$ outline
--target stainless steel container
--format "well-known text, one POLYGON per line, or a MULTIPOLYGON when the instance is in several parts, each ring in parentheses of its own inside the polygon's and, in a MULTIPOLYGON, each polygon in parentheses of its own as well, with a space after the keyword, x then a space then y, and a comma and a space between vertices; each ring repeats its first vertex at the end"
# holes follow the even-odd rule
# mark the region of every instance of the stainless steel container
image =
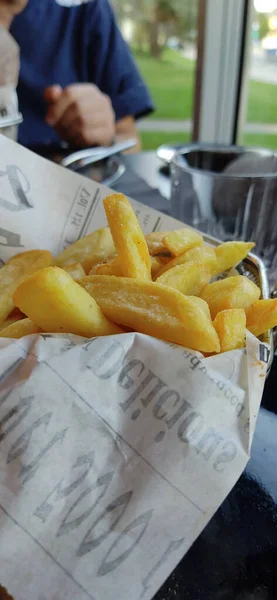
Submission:
POLYGON ((223 240, 253 240, 256 244, 255 251, 270 269, 277 272, 277 154, 266 150, 243 148, 235 146, 226 146, 191 144, 179 150, 174 156, 171 162, 171 175, 172 185, 171 206, 173 216, 216 238, 223 240))
MULTIPOLYGON (((253 254, 251 252, 240 264, 237 268, 238 273, 247 277, 259 287, 261 291, 261 299, 267 299, 271 297, 277 297, 276 291, 274 291, 270 294, 267 270, 262 260, 253 254)), ((266 344, 269 352, 268 359, 267 373, 268 375, 272 365, 275 350, 277 346, 277 328, 274 330, 270 330, 263 334, 260 338, 263 343, 266 344)), ((221 241, 213 237, 203 233, 203 238, 205 243, 215 247, 221 243, 221 241)), ((222 274, 223 279, 227 274, 222 274)))

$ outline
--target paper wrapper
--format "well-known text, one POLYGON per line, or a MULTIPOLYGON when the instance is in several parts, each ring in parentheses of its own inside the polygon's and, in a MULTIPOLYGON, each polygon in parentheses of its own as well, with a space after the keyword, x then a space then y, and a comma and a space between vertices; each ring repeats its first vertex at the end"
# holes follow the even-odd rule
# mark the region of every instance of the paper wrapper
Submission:
MULTIPOLYGON (((69 335, 46 335, 1 341, 0 396, 0 580, 18 600, 60 600, 67 598, 102 600, 135 600, 152 598, 203 529, 236 482, 248 460, 266 372, 267 349, 249 333, 246 348, 205 359, 198 353, 136 333, 88 340, 69 335)), ((1 216, 0 243, 3 262, 19 251, 36 248, 50 249, 55 255, 72 242, 106 223, 101 199, 109 192, 106 188, 44 160, 4 138, 0 138, 0 212, 1 216)), ((179 223, 134 201, 136 213, 145 232, 174 229, 179 223)))

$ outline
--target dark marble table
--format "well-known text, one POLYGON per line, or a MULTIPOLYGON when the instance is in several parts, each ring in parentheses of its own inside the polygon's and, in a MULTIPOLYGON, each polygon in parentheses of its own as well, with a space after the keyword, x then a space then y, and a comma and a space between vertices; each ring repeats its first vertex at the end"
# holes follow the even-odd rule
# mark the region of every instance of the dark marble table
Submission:
MULTIPOLYGON (((203 532, 155 597, 155 600, 184 600, 188 598, 194 600, 277 600, 277 415, 277 356, 275 358, 271 372, 266 383, 252 448, 252 456, 245 471, 227 498, 203 532)), ((157 188, 165 197, 169 197, 170 185, 168 176, 159 170, 162 165, 153 152, 147 152, 136 155, 126 156, 122 159, 126 167, 126 175, 116 183, 116 190, 126 192, 127 178, 130 184, 129 195, 140 201, 151 204, 151 191, 148 187, 157 188), (140 198, 136 191, 136 176, 144 180, 147 185, 140 198), (134 175, 133 182, 130 173, 134 175)), ((170 212, 169 202, 161 197, 159 206, 159 194, 155 195, 155 207, 170 212)))

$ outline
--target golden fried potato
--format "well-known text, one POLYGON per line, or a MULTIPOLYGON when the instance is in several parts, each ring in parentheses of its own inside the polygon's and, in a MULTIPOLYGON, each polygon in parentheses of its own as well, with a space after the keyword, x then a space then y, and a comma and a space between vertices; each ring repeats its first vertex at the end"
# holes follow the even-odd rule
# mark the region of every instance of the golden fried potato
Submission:
POLYGON ((18 322, 19 319, 15 317, 7 317, 4 321, 0 326, 0 332, 8 327, 14 323, 18 322))
POLYGON ((246 312, 247 324, 247 329, 257 337, 259 336, 268 330, 277 326, 277 299, 263 299, 258 301, 249 308, 248 308, 246 312))
POLYGON ((0 326, 0 331, 1 331, 7 327, 26 317, 18 308, 14 308, 13 310, 5 320, 0 326))
POLYGON ((38 326, 46 332, 64 332, 71 333, 86 337, 91 337, 101 335, 108 335, 122 332, 118 327, 109 321, 102 313, 100 309, 90 295, 63 270, 57 267, 49 267, 31 276, 19 286, 13 297, 14 303, 38 326))
POLYGON ((8 261, 0 270, 0 324, 2 324, 14 308, 14 304, 12 298, 14 292, 24 279, 33 273, 53 263, 53 257, 49 251, 32 250, 17 255, 8 261))
POLYGON ((136 216, 127 198, 122 194, 113 194, 106 197, 103 201, 107 219, 118 255, 121 269, 124 276, 144 280, 151 280, 151 272, 150 257, 145 239, 136 216))
POLYGON ((213 275, 217 267, 217 261, 214 249, 208 246, 202 246, 193 248, 178 256, 173 259, 163 266, 158 273, 156 277, 160 277, 162 274, 178 265, 184 264, 188 262, 207 267, 213 275))
POLYGON ((120 259, 117 255, 116 258, 115 258, 109 262, 104 262, 94 266, 91 270, 89 274, 105 275, 109 275, 122 276, 122 271, 120 263, 120 259))
POLYGON ((215 248, 215 252, 218 264, 217 270, 213 275, 217 275, 234 267, 238 265, 248 254, 255 245, 254 243, 250 242, 226 242, 220 245, 215 248))
POLYGON ((246 309, 257 301, 260 296, 260 289, 254 283, 244 276, 237 276, 233 277, 229 277, 225 279, 208 284, 201 293, 201 297, 208 303, 210 308, 212 319, 215 319, 217 313, 227 309, 236 308, 241 308, 246 309))
POLYGON ((173 256, 178 256, 183 253, 192 248, 203 245, 203 237, 198 233, 194 230, 189 228, 184 228, 178 230, 172 231, 166 234, 164 238, 164 244, 165 246, 173 256))
POLYGON ((152 232, 150 233, 145 235, 145 239, 147 244, 150 255, 153 256, 166 253, 164 254, 170 255, 169 251, 167 249, 164 244, 164 239, 167 233, 170 233, 168 232, 152 232))
POLYGON ((99 262, 92 266, 89 272, 90 273, 86 273, 87 275, 92 274, 96 274, 97 270, 100 266, 112 264, 114 261, 114 259, 118 257, 117 253, 115 252, 106 257, 105 259, 99 262))
POLYGON ((246 317, 244 309, 229 309, 221 311, 217 314, 213 322, 213 324, 218 334, 221 352, 225 352, 244 347, 245 343, 246 329, 246 317))
POLYGON ((157 274, 160 270, 162 266, 168 263, 170 259, 170 257, 158 256, 152 256, 150 257, 151 261, 151 271, 152 279, 154 280, 157 274))
POLYGON ((196 306, 204 312, 209 321, 211 321, 211 315, 209 306, 206 301, 201 298, 197 296, 187 296, 192 299, 193 299, 194 305, 196 306))
POLYGON ((11 319, 13 318, 14 320, 14 322, 21 319, 26 318, 26 315, 20 311, 18 307, 14 307, 13 311, 10 313, 8 318, 11 319))
POLYGON ((155 280, 159 283, 175 288, 185 295, 198 296, 211 279, 211 274, 209 269, 205 266, 187 262, 183 264, 175 266, 175 267, 165 272, 155 280))
POLYGON ((72 263, 68 265, 64 265, 63 268, 75 281, 82 278, 86 275, 84 270, 81 264, 77 262, 76 263, 72 263))
POLYGON ((34 249, 36 250, 31 250, 20 253, 18 253, 10 258, 5 265, 16 262, 18 265, 19 263, 23 269, 23 265, 28 268, 35 263, 36 267, 38 270, 45 267, 45 265, 49 266, 53 264, 53 257, 51 253, 47 250, 34 249))
POLYGON ((218 352, 220 348, 217 334, 205 310, 193 298, 189 298, 177 291, 161 284, 120 277, 91 275, 80 282, 96 301, 105 315, 118 324, 132 328, 139 332, 194 349, 207 352, 218 352))
POLYGON ((8 326, 0 331, 0 337, 5 338, 11 338, 18 339, 28 335, 40 333, 43 331, 28 318, 23 319, 13 323, 8 326))
POLYGON ((103 261, 106 257, 115 252, 115 248, 110 230, 106 227, 98 230, 77 241, 68 247, 60 254, 55 259, 55 264, 60 267, 74 263, 79 262, 87 274, 89 272, 93 265, 103 261))

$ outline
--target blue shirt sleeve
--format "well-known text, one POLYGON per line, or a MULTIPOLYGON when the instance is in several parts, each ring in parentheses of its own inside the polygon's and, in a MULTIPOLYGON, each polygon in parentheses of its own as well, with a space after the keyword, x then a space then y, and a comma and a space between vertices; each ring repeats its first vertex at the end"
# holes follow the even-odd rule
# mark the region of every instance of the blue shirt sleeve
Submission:
POLYGON ((130 115, 138 118, 146 115, 155 110, 149 91, 140 74, 127 44, 124 40, 119 29, 112 9, 108 0, 95 0, 87 5, 89 26, 87 35, 88 65, 88 72, 89 80, 97 85, 101 91, 110 97, 116 116, 116 121, 130 115), (93 4, 93 11, 90 13, 93 4))

